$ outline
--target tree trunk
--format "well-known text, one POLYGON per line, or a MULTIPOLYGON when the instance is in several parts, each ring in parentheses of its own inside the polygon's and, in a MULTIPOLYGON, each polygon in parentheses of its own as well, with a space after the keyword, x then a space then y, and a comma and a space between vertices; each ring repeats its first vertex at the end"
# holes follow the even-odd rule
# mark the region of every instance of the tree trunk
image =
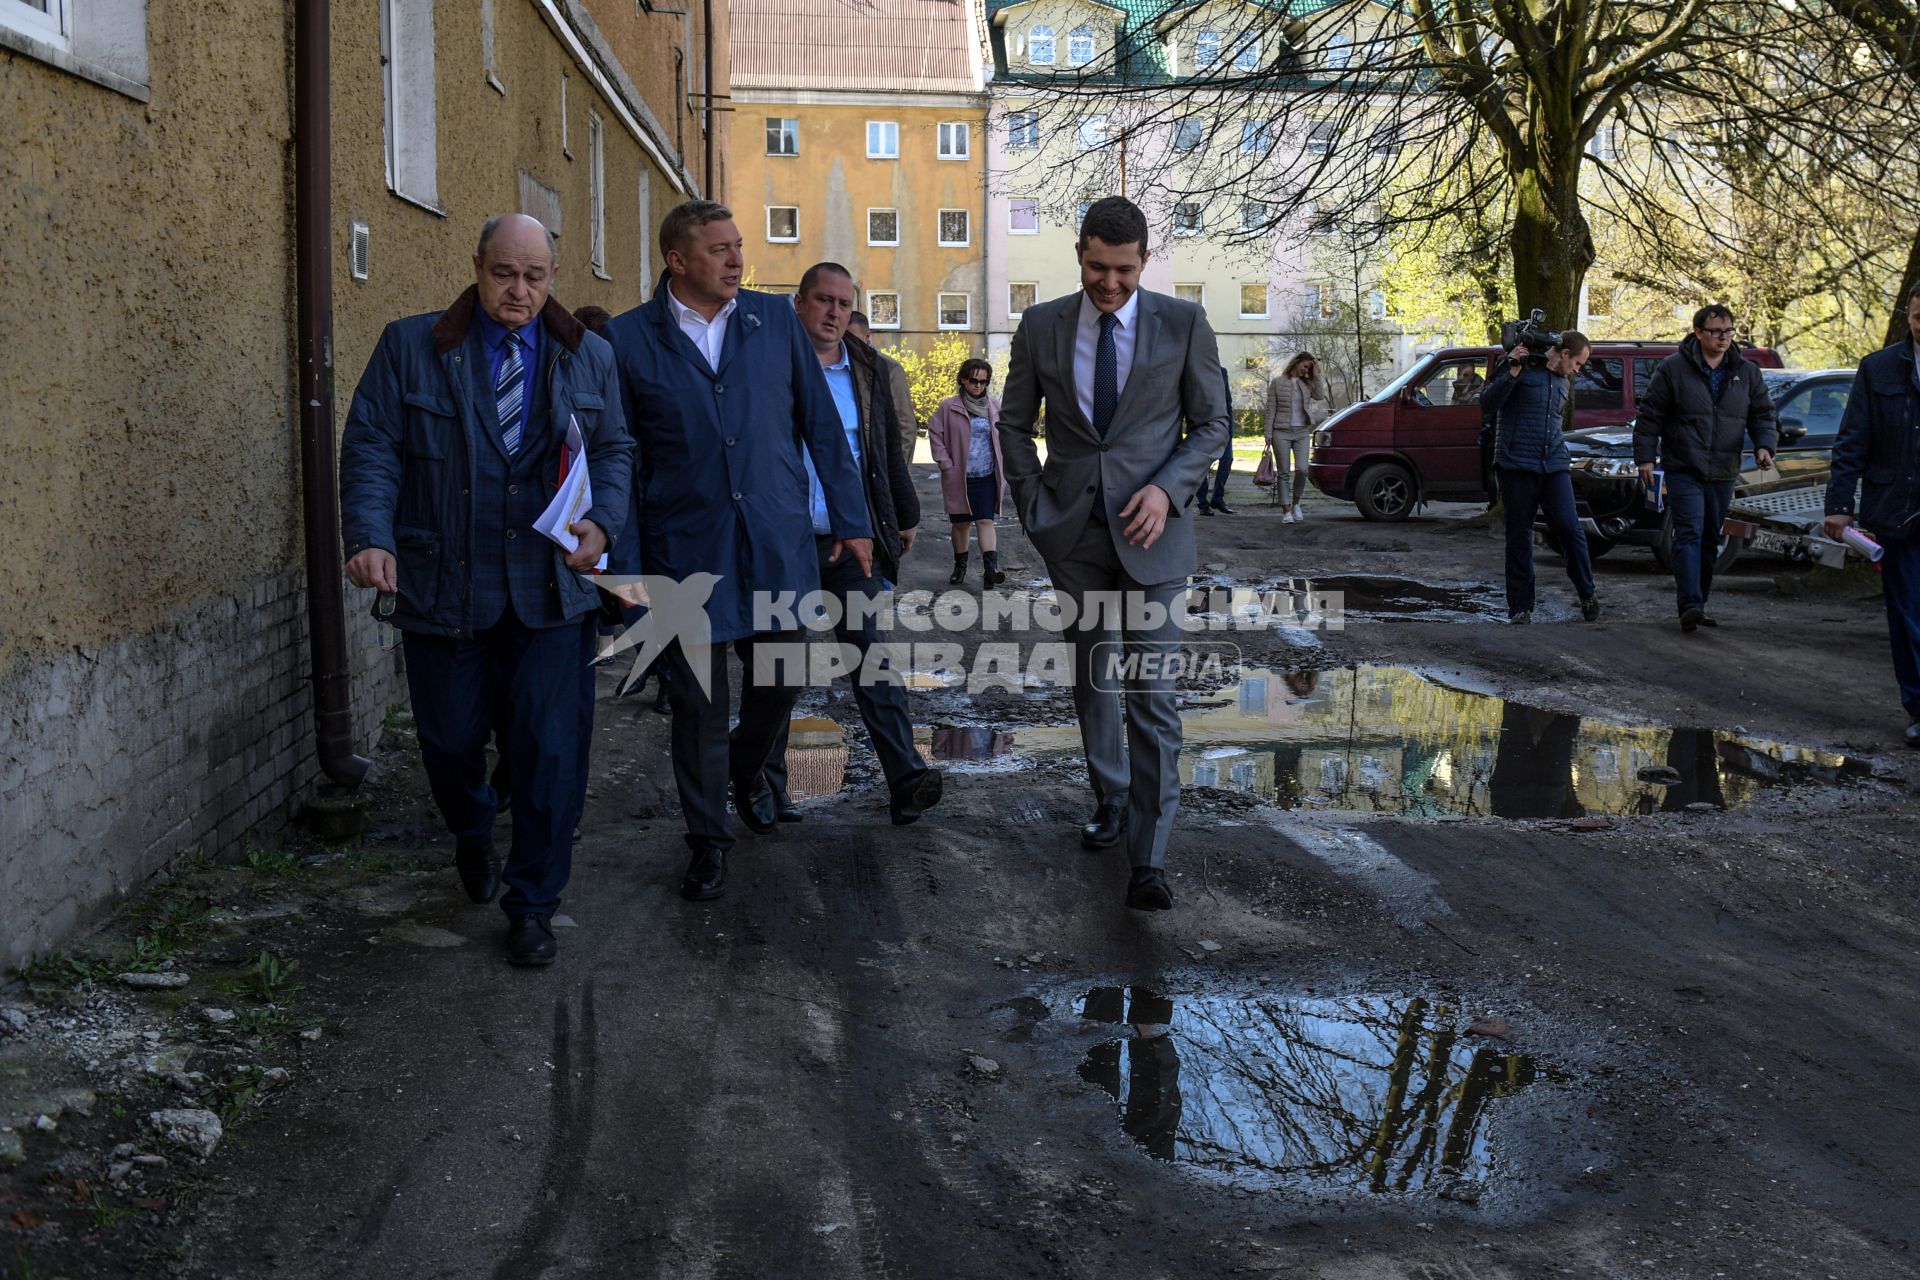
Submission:
POLYGON ((1544 311, 1548 328, 1564 329, 1577 323, 1579 298, 1585 273, 1596 258, 1596 249, 1578 197, 1580 158, 1577 149, 1571 155, 1535 155, 1533 163, 1514 173, 1515 215, 1510 240, 1518 308, 1523 315, 1535 307, 1544 311))
MULTIPOLYGON (((1902 292, 1920 281, 1920 228, 1916 228, 1904 271, 1898 283, 1898 289, 1902 292)), ((1892 345, 1908 338, 1910 333, 1904 310, 1900 305, 1900 299, 1896 296, 1894 313, 1890 318, 1883 345, 1892 345)))

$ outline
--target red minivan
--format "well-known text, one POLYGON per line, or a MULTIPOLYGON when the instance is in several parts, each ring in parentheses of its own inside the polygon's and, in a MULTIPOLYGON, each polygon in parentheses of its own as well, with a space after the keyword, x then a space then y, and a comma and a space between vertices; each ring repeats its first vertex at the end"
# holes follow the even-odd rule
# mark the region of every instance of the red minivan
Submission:
MULTIPOLYGON (((1356 504, 1367 519, 1379 521, 1404 521, 1422 501, 1483 501, 1487 498, 1478 439, 1482 423, 1478 398, 1500 349, 1493 347, 1455 347, 1429 353, 1372 397, 1335 413, 1313 433, 1308 476, 1319 491, 1356 504)), ((1678 349, 1675 343, 1596 341, 1592 357, 1575 382, 1574 429, 1624 424, 1636 417, 1638 397, 1659 361, 1678 349)), ((1765 347, 1742 347, 1742 355, 1765 368, 1782 367, 1778 354, 1765 347)))

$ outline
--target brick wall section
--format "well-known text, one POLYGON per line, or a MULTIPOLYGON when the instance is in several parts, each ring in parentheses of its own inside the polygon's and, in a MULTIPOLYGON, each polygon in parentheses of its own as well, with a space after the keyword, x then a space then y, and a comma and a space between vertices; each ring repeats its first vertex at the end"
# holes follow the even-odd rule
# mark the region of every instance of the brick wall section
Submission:
MULTIPOLYGON (((304 576, 297 569, 254 584, 245 594, 207 601, 160 627, 101 647, 77 647, 52 657, 18 661, 6 675, 5 741, 0 763, 0 970, 57 947, 75 930, 103 913, 175 857, 201 849, 223 858, 240 856, 249 842, 269 842, 286 826, 311 788, 323 780, 314 757, 304 576)), ((349 590, 355 745, 366 753, 377 738, 387 707, 405 699, 397 652, 381 651, 363 592, 349 590)))

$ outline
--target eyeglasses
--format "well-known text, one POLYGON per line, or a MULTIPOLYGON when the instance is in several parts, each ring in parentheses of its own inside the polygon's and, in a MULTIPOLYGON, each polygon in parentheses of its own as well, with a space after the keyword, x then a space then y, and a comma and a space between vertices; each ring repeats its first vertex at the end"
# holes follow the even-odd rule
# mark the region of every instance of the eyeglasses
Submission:
POLYGON ((1704 328, 1700 331, 1706 335, 1717 337, 1730 337, 1735 330, 1730 327, 1720 327, 1718 328, 1704 328))
POLYGON ((990 383, 990 376, 972 376, 963 380, 969 385, 990 383))

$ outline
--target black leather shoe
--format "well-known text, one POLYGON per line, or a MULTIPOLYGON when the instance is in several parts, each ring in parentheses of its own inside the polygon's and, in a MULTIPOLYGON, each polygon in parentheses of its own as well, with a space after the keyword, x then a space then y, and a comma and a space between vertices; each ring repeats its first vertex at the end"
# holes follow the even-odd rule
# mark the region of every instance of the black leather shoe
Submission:
POLYGON ((1683 633, 1691 633, 1701 625, 1705 615, 1703 611, 1697 608, 1688 608, 1681 613, 1679 621, 1680 628, 1683 633))
POLYGON ((1920 720, 1916 720, 1907 727, 1904 736, 1906 745, 1911 748, 1920 748, 1920 720))
POLYGON ((1146 911, 1169 910, 1175 905, 1169 888, 1160 870, 1155 867, 1134 867, 1126 895, 1126 906, 1132 909, 1146 911))
POLYGON ((1715 628, 1719 625, 1716 619, 1702 610, 1699 614, 1698 625, 1709 628, 1715 628))
POLYGON ((774 830, 778 819, 772 790, 763 773, 757 773, 747 781, 735 776, 731 783, 735 807, 745 825, 755 834, 763 834, 774 830))
POLYGON ((1223 501, 1213 503, 1212 506, 1213 511, 1222 515, 1232 515, 1237 513, 1223 501))
POLYGON ((1126 827, 1126 806, 1116 801, 1101 801, 1091 820, 1083 826, 1080 839, 1086 848, 1098 850, 1109 848, 1118 842, 1126 827))
POLYGON ((1531 610, 1524 610, 1509 615, 1509 625, 1530 625, 1532 621, 1531 610))
POLYGON ((462 886, 473 903, 482 904, 492 902, 499 890, 498 863, 491 838, 471 839, 462 838, 456 841, 455 864, 462 886))
POLYGON ((1593 622, 1599 619, 1601 612, 1601 607, 1597 597, 1589 597, 1580 601, 1580 607, 1583 619, 1588 622, 1593 622))
POLYGON ((928 768, 913 777, 891 796, 890 810, 892 823, 896 825, 907 825, 917 821, 923 812, 937 804, 943 793, 944 780, 941 769, 928 768))
POLYGON ((1201 515, 1212 516, 1214 513, 1212 506, 1205 502, 1197 502, 1195 507, 1201 515))
POLYGON ((514 965, 534 967, 551 964, 557 958, 557 945, 548 916, 530 914, 515 918, 509 926, 506 942, 508 958, 514 965))
POLYGON ((781 823, 801 823, 805 815, 784 789, 773 789, 773 804, 777 821, 781 823))
POLYGON ((690 901, 703 901, 717 898, 722 893, 726 878, 725 851, 710 845, 695 850, 680 888, 681 897, 690 901))

